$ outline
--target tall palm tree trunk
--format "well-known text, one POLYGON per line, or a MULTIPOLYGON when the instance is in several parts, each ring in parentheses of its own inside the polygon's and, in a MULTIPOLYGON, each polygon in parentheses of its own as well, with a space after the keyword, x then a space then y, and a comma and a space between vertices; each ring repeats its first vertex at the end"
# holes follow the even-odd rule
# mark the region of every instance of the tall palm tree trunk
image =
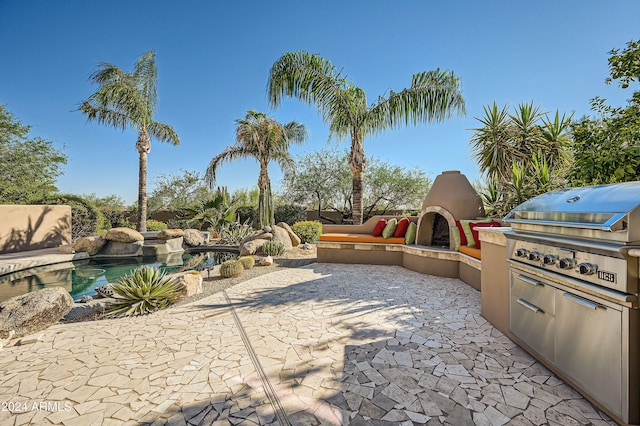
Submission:
POLYGON ((146 232, 147 204, 147 156, 150 151, 150 139, 146 127, 142 125, 136 147, 139 153, 139 177, 138 200, 137 230, 140 232, 146 232))
POLYGON ((273 226, 274 222, 274 211, 270 183, 270 178, 269 180, 267 165, 263 164, 261 167, 258 183, 259 190, 258 217, 260 227, 267 226, 273 226))
POLYGON ((352 136, 352 142, 349 165, 353 176, 352 187, 352 217, 354 225, 360 225, 363 221, 363 199, 364 177, 365 162, 366 162, 363 146, 357 133, 355 131, 352 136))

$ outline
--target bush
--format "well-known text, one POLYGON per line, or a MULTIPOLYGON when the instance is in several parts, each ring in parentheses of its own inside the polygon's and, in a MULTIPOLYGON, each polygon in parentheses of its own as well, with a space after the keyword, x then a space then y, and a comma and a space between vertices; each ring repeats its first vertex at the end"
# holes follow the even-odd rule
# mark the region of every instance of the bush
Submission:
POLYGON ((154 220, 148 220, 146 224, 147 224, 147 231, 160 231, 168 229, 168 225, 160 221, 154 220))
POLYGON ((242 224, 237 222, 233 222, 224 225, 220 228, 218 244, 229 245, 237 245, 244 238, 251 235, 255 232, 254 228, 250 226, 248 222, 242 224))
POLYGON ((315 221, 303 221, 295 223, 292 227, 293 232, 300 238, 302 243, 312 243, 318 240, 322 232, 322 223, 315 221))
POLYGON ((297 222, 306 220, 307 216, 307 212, 306 207, 298 206, 292 204, 290 205, 279 205, 275 207, 274 213, 274 217, 275 223, 284 222, 291 225, 297 222))
POLYGON ((283 244, 279 242, 275 241, 266 241, 262 247, 262 251, 267 255, 272 256, 278 256, 282 255, 285 251, 285 248, 283 244))
POLYGON ((178 300, 182 291, 182 286, 172 278, 165 276, 164 272, 149 266, 144 266, 133 271, 130 275, 126 275, 118 280, 112 287, 116 301, 110 303, 105 315, 118 317, 127 316, 134 316, 146 314, 165 308, 178 300))
POLYGON ((254 207, 250 206, 245 206, 236 208, 236 213, 238 222, 242 223, 246 223, 253 226, 257 226, 258 220, 258 215, 257 211, 254 207))
POLYGON ((125 227, 135 229, 135 225, 130 222, 129 217, 131 214, 131 212, 124 210, 111 210, 101 209, 101 211, 105 217, 110 223, 110 227, 108 228, 125 227))
POLYGON ((72 240, 82 237, 96 235, 99 231, 108 229, 109 225, 108 221, 99 209, 89 201, 80 196, 68 194, 59 194, 43 200, 41 204, 69 205, 72 210, 72 240))

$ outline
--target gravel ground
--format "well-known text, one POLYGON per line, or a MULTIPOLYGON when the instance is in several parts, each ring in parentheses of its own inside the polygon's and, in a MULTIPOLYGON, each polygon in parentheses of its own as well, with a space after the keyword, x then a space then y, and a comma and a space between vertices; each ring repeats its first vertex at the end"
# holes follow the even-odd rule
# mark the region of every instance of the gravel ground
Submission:
MULTIPOLYGON (((270 266, 260 266, 259 261, 262 257, 254 256, 256 262, 256 266, 243 272, 241 276, 229 278, 222 278, 219 274, 219 265, 211 269, 200 272, 203 277, 203 289, 202 293, 183 298, 169 308, 196 301, 231 287, 237 284, 262 275, 281 270, 301 266, 316 262, 316 249, 315 245, 310 245, 311 249, 304 249, 297 247, 289 250, 283 255, 278 257, 274 257, 274 263, 270 266)), ((61 321, 66 323, 99 320, 106 305, 110 299, 97 299, 88 303, 76 303, 72 311, 61 321)))

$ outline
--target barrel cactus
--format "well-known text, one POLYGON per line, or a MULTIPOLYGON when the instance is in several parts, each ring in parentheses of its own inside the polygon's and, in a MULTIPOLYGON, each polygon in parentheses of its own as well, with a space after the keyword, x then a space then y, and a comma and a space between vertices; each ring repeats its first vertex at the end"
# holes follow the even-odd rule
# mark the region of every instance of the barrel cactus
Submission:
POLYGON ((224 278, 236 277, 241 275, 244 269, 244 268, 241 262, 237 260, 229 260, 222 263, 220 267, 220 275, 224 278))
POLYGON ((244 269, 251 269, 255 265, 255 261, 253 257, 251 256, 242 256, 237 259, 242 265, 244 269))

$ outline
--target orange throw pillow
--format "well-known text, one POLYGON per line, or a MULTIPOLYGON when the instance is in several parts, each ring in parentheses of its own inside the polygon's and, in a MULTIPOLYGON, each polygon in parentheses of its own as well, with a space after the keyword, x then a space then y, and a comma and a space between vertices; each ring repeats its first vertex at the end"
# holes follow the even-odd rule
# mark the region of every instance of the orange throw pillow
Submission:
POLYGON ((408 228, 409 224, 410 223, 408 218, 404 217, 398 221, 393 237, 394 236, 396 238, 400 238, 404 237, 408 228))
POLYGON ((385 220, 384 218, 379 220, 377 224, 375 226, 372 232, 372 236, 376 237, 380 237, 387 223, 386 218, 385 220))

